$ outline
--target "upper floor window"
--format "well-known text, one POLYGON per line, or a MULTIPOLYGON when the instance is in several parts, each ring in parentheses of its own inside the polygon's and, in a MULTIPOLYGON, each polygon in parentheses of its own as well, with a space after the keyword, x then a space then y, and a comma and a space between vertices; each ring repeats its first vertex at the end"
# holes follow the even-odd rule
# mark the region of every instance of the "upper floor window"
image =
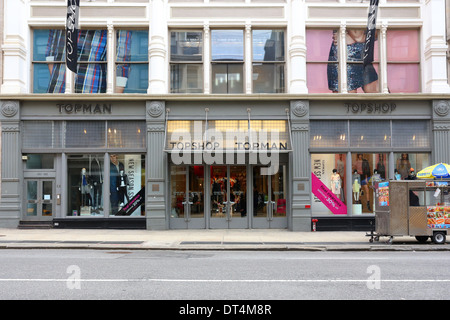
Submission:
POLYGON ((170 46, 170 89, 171 93, 203 93, 203 39, 201 31, 174 31, 170 33, 171 48, 170 46))
POLYGON ((340 92, 344 91, 340 82, 342 77, 339 71, 342 64, 346 65, 346 91, 350 93, 404 92, 420 92, 419 62, 418 30, 388 30, 386 36, 386 70, 380 70, 380 40, 377 34, 374 44, 374 62, 368 65, 363 66, 363 54, 365 38, 365 28, 347 28, 343 42, 339 37, 339 30, 325 29, 308 29, 306 34, 307 56, 307 85, 310 93, 321 93, 340 92), (339 43, 346 43, 345 57, 340 57, 339 43), (387 79, 387 88, 382 88, 379 79, 384 75, 387 79))
MULTIPOLYGON (((65 47, 65 34, 63 29, 43 29, 34 31, 33 38, 33 93, 64 93, 66 84, 65 47)), ((74 93, 106 93, 107 87, 107 75, 108 71, 107 52, 108 45, 107 40, 107 30, 80 30, 78 36, 78 61, 77 72, 74 78, 74 93)), ((119 30, 116 35, 116 92, 140 92, 148 87, 148 69, 148 54, 142 55, 142 47, 147 52, 148 37, 147 32, 143 32, 119 30), (130 71, 134 69, 138 71, 134 73, 130 71), (133 79, 128 82, 133 73, 133 79), (143 85, 142 76, 146 83, 143 85)))
POLYGON ((253 53, 252 57, 253 63, 253 93, 281 93, 285 91, 285 52, 284 44, 285 42, 283 30, 269 30, 253 30, 252 35, 252 49, 253 53))

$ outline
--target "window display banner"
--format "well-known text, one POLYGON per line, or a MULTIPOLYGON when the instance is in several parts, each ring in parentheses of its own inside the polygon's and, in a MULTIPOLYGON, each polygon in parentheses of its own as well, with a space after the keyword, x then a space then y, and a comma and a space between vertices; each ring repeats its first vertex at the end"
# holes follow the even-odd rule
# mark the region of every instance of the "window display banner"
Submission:
POLYGON ((326 187, 324 183, 313 173, 311 173, 311 185, 312 191, 315 196, 320 199, 323 204, 334 214, 347 214, 347 208, 345 204, 332 193, 330 189, 326 187))
POLYGON ((72 72, 77 73, 77 53, 78 47, 77 43, 79 27, 79 6, 80 0, 67 0, 67 6, 66 29, 66 65, 72 72))
POLYGON ((144 187, 119 211, 116 215, 117 216, 131 216, 138 208, 140 213, 140 206, 144 203, 145 197, 145 187, 144 187))
MULTIPOLYGON (((141 180, 142 178, 142 168, 141 163, 142 159, 141 155, 137 154, 133 154, 129 155, 124 155, 124 168, 129 180, 129 184, 127 188, 128 197, 133 198, 141 189, 143 185, 141 180)), ((133 210, 133 215, 141 216, 141 211, 139 206, 133 210)))
POLYGON ((377 16, 378 4, 379 0, 370 0, 370 6, 369 10, 367 27, 366 36, 364 47, 363 65, 365 66, 373 62, 374 58, 374 45, 376 29, 376 20, 377 16))

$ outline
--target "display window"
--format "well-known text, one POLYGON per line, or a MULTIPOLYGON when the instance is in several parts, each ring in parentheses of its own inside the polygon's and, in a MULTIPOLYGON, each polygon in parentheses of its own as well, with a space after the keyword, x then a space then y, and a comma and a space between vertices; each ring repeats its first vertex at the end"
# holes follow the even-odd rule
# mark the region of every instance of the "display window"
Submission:
POLYGON ((320 180, 321 184, 315 189, 313 186, 313 194, 312 211, 316 214, 334 214, 334 208, 337 206, 330 207, 330 202, 337 199, 340 203, 345 204, 347 196, 345 187, 346 185, 346 153, 332 153, 328 154, 311 154, 311 172, 320 180), (323 191, 319 190, 325 190, 325 198, 323 191), (331 196, 330 193, 334 194, 331 196))
POLYGON ((431 165, 430 162, 430 155, 426 153, 394 153, 395 165, 395 172, 394 176, 396 180, 403 180, 411 178, 414 178, 414 174, 427 167, 431 165))
POLYGON ((145 215, 145 156, 141 154, 110 154, 108 158, 105 154, 73 154, 68 156, 67 165, 68 174, 67 176, 68 207, 67 216, 77 217, 98 216, 141 216, 145 215), (106 161, 109 161, 109 174, 105 172, 106 161), (109 205, 109 212, 105 211, 105 205, 107 201, 109 205))
POLYGON ((388 171, 389 165, 388 161, 389 157, 389 153, 352 153, 352 175, 351 179, 352 187, 352 194, 353 214, 370 213, 374 213, 374 195, 375 189, 374 189, 376 182, 383 181, 389 179, 389 173, 388 171))
POLYGON ((112 153, 109 157, 110 162, 109 166, 110 172, 109 176, 110 208, 110 215, 121 216, 145 216, 145 156, 142 154, 118 154, 112 153))
POLYGON ((103 192, 104 174, 104 154, 81 154, 79 155, 70 155, 67 162, 68 176, 68 187, 67 191, 68 195, 68 207, 67 216, 104 216, 104 196, 103 192))

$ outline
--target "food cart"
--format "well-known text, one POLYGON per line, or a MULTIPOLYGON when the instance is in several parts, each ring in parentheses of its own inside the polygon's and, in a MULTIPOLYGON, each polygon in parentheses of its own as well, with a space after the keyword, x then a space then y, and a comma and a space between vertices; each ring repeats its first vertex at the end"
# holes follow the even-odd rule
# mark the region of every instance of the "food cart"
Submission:
POLYGON ((392 181, 378 182, 374 185, 375 193, 375 231, 370 232, 370 242, 379 241, 379 237, 389 237, 388 243, 392 243, 393 237, 402 236, 413 236, 420 242, 424 244, 430 237, 435 244, 442 244, 446 242, 446 238, 447 232, 450 227, 450 201, 449 188, 450 180, 390 180, 392 181))

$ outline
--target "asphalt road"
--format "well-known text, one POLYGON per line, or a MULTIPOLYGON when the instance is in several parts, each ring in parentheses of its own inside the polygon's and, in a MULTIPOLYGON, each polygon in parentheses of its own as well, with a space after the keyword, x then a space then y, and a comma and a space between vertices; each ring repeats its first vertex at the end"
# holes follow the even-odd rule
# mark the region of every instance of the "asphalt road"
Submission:
POLYGON ((186 251, 134 250, 126 251, 43 249, 0 250, 0 300, 108 300, 112 299, 127 300, 228 300, 259 300, 263 303, 272 300, 331 300, 335 299, 354 300, 370 300, 379 299, 399 300, 404 299, 449 300, 450 268, 450 255, 445 252, 315 252, 289 251, 186 251))

